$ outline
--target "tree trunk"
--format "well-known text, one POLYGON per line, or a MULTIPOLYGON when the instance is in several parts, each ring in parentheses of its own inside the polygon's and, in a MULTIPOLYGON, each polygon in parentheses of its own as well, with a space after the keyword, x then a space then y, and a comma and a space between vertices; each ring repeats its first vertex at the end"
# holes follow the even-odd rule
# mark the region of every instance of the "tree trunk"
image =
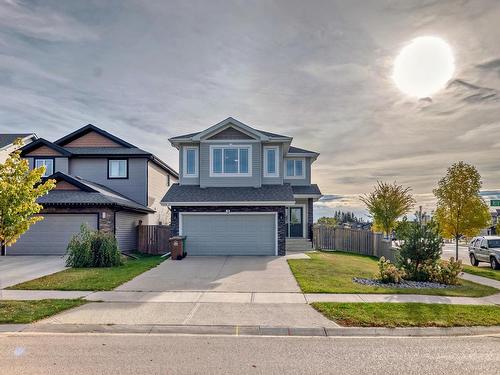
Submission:
POLYGON ((6 247, 4 243, 2 242, 0 245, 0 256, 6 256, 6 247))
POLYGON ((459 247, 458 243, 459 239, 459 236, 457 236, 455 237, 456 243, 456 256, 455 261, 458 261, 458 257, 459 253, 458 254, 459 249, 458 251, 459 247))

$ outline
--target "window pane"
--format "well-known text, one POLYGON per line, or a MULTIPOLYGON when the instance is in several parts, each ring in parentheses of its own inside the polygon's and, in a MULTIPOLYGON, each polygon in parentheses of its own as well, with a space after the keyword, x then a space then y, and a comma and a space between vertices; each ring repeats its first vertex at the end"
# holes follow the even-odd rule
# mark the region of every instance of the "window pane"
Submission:
POLYGON ((196 150, 192 149, 188 149, 186 152, 186 169, 187 169, 186 173, 192 175, 196 174, 196 167, 195 169, 196 163, 196 150))
POLYGON ((109 160, 109 176, 112 178, 126 178, 127 176, 127 160, 109 160))
POLYGON ((294 176, 294 161, 292 160, 287 160, 287 164, 286 162, 287 168, 287 175, 290 176, 294 176))
POLYGON ((274 149, 268 149, 267 152, 267 173, 270 174, 275 174, 276 172, 276 162, 275 158, 276 154, 276 150, 274 149))
POLYGON ((241 149, 239 150, 240 156, 240 173, 248 173, 248 149, 241 149))
POLYGON ((237 173, 238 171, 238 149, 224 149, 224 173, 237 173))
POLYGON ((221 173, 222 171, 222 149, 213 149, 213 172, 216 173, 221 173))
POLYGON ((295 163, 295 176, 302 176, 303 174, 303 164, 302 160, 296 160, 295 163))
POLYGON ((53 160, 51 159, 36 159, 35 162, 35 168, 39 168, 40 167, 45 166, 46 169, 42 177, 47 177, 53 174, 53 160))

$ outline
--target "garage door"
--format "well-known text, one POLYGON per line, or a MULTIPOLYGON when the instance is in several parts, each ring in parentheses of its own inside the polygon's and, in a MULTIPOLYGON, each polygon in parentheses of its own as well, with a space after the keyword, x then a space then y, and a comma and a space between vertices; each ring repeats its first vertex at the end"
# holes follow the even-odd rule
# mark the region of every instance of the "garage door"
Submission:
POLYGON ((60 255, 65 254, 68 243, 72 236, 80 231, 80 227, 84 222, 92 229, 97 229, 97 214, 44 214, 44 219, 32 225, 28 231, 22 235, 16 243, 7 249, 8 255, 60 255))
POLYGON ((186 236, 186 248, 189 255, 276 255, 276 218, 275 213, 267 214, 180 214, 180 233, 186 236))

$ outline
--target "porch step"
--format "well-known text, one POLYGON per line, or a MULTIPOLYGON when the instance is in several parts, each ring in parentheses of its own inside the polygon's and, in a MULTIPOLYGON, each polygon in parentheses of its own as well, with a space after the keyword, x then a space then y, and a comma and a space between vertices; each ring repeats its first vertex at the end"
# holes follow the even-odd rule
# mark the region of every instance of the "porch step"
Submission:
POLYGON ((298 238, 287 238, 286 241, 286 251, 307 251, 312 250, 312 242, 310 239, 298 238))

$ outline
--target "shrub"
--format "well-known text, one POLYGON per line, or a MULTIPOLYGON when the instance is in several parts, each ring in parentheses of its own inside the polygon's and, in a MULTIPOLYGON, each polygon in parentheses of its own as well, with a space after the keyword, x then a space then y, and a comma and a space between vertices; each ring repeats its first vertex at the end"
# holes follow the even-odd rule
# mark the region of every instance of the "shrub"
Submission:
POLYGON ((404 271, 399 269, 393 264, 388 260, 385 259, 385 257, 381 257, 378 263, 379 269, 379 280, 384 283, 400 283, 403 279, 404 275, 404 271))
POLYGON ((417 219, 405 227, 401 232, 401 242, 398 260, 398 265, 405 271, 407 279, 418 281, 430 281, 434 268, 439 261, 441 254, 442 241, 437 224, 433 220, 425 224, 422 222, 423 214, 417 211, 417 219))
POLYGON ((433 281, 439 282, 448 285, 455 285, 459 284, 459 274, 463 271, 462 261, 460 260, 456 261, 453 257, 448 261, 441 261, 436 268, 436 271, 433 276, 433 281))
POLYGON ((73 236, 68 244, 66 266, 77 268, 92 267, 112 267, 122 264, 120 252, 115 237, 111 234, 90 230, 86 225, 82 225, 79 233, 73 236))

